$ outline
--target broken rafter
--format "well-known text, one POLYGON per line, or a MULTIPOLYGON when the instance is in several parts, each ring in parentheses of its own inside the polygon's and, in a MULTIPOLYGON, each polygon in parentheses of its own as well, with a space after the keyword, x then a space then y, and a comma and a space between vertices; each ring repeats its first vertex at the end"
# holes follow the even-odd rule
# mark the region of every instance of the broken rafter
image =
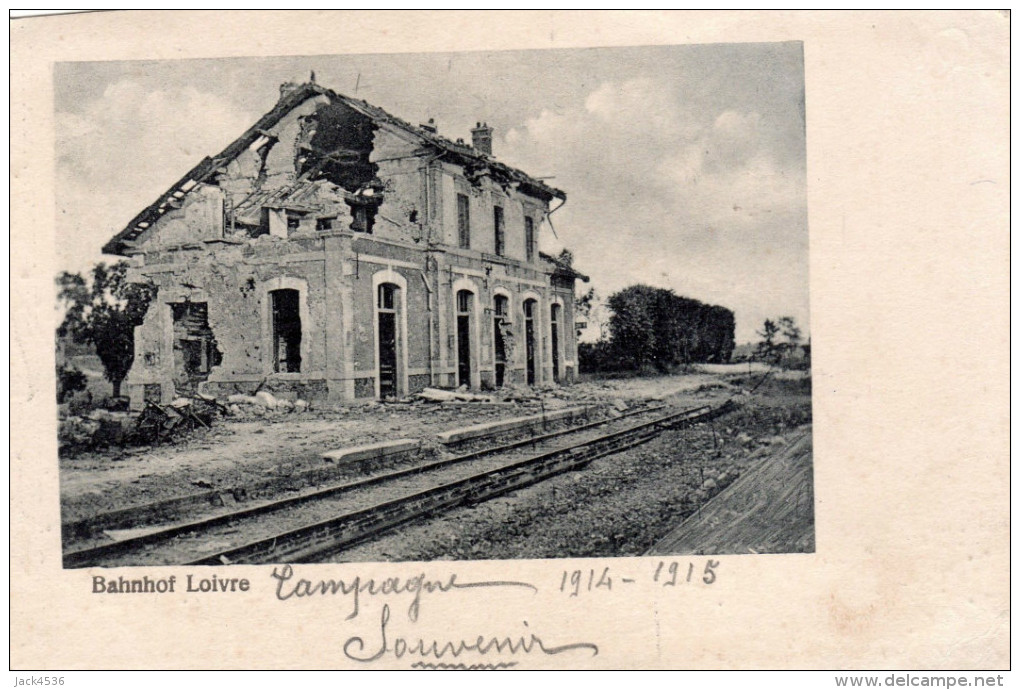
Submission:
POLYGON ((278 210, 284 210, 302 214, 310 214, 320 210, 318 208, 296 204, 286 203, 271 203, 267 204, 263 204, 262 208, 268 208, 278 210))
POLYGON ((355 163, 360 162, 364 154, 364 153, 351 150, 338 150, 324 155, 326 159, 340 163, 355 163))
POLYGON ((539 257, 555 266, 555 272, 579 279, 586 283, 590 280, 589 276, 583 274, 574 269, 570 266, 562 262, 558 259, 543 252, 539 252, 539 257))
POLYGON ((141 227, 141 223, 154 221, 159 215, 158 210, 169 196, 179 191, 186 193, 199 182, 201 182, 223 162, 229 162, 242 152, 257 138, 280 121, 291 110, 305 100, 318 95, 325 95, 320 87, 306 84, 281 99, 271 111, 267 113, 241 136, 214 158, 206 157, 155 201, 131 220, 124 229, 103 246, 102 252, 110 254, 120 254, 123 250, 123 240, 136 238, 145 228, 141 227))

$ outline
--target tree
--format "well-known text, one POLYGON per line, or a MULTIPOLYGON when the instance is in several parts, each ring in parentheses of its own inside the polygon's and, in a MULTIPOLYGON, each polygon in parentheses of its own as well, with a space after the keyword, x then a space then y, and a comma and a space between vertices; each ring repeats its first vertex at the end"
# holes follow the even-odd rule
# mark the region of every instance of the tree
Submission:
POLYGON ((57 279, 59 290, 58 297, 66 307, 65 317, 57 332, 59 337, 72 337, 76 343, 92 343, 103 366, 106 378, 113 386, 113 397, 119 397, 121 384, 131 367, 134 355, 134 328, 142 323, 150 302, 157 290, 151 285, 127 282, 127 262, 120 262, 109 266, 101 262, 92 269, 91 286, 81 274, 62 272, 57 279))
POLYGON ((636 284, 610 296, 607 303, 612 312, 609 322, 612 346, 618 354, 618 361, 637 369, 646 364, 654 364, 661 372, 679 364, 687 365, 697 362, 729 362, 734 346, 735 319, 733 312, 723 307, 704 304, 697 300, 679 296, 671 290, 636 284))
POLYGON ((786 344, 792 349, 798 347, 802 338, 802 334, 801 329, 797 326, 794 317, 784 316, 779 319, 777 324, 780 329, 783 336, 786 340, 786 344))
POLYGON ((656 332, 653 311, 656 289, 645 285, 635 285, 624 289, 610 296, 606 303, 612 312, 609 322, 609 327, 612 346, 621 364, 625 364, 634 369, 639 369, 655 357, 656 332))
POLYGON ((778 324, 770 319, 766 319, 763 325, 763 329, 756 334, 763 339, 756 346, 756 355, 760 358, 766 361, 773 361, 778 350, 777 346, 776 339, 780 332, 780 328, 778 324))
POLYGON ((801 330, 797 325, 794 318, 789 316, 784 316, 779 319, 777 324, 785 341, 780 346, 783 356, 788 360, 791 358, 799 347, 802 340, 802 334, 801 330))
POLYGON ((61 404, 68 401, 75 392, 85 391, 87 387, 87 378, 85 374, 76 368, 71 367, 61 364, 56 366, 57 392, 57 403, 61 404))
POLYGON ((712 363, 728 363, 732 357, 735 346, 735 315, 731 310, 720 306, 709 306, 707 308, 703 357, 705 361, 712 363))
POLYGON ((575 297, 575 316, 586 319, 590 316, 593 305, 597 299, 597 295, 593 286, 588 291, 581 295, 575 297))

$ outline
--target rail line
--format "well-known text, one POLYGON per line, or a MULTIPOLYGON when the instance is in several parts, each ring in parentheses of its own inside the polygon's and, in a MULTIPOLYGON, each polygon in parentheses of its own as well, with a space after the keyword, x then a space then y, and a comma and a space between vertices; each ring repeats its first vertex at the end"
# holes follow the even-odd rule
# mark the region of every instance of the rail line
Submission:
POLYGON ((716 408, 705 406, 670 415, 611 433, 589 441, 548 452, 454 482, 438 486, 364 509, 341 515, 191 561, 186 565, 221 565, 237 563, 313 562, 404 523, 465 504, 477 503, 583 466, 598 458, 620 452, 651 440, 667 429, 715 418, 735 408, 731 400, 716 408))
POLYGON ((270 514, 316 500, 333 498, 400 479, 429 473, 489 456, 508 453, 529 447, 534 449, 559 437, 577 434, 610 424, 629 417, 655 412, 664 409, 664 405, 639 408, 617 416, 477 450, 461 455, 431 462, 350 482, 328 486, 309 492, 195 520, 173 524, 132 537, 77 550, 66 551, 63 558, 64 568, 75 568, 107 564, 135 551, 171 540, 182 535, 203 532, 241 520, 270 514))

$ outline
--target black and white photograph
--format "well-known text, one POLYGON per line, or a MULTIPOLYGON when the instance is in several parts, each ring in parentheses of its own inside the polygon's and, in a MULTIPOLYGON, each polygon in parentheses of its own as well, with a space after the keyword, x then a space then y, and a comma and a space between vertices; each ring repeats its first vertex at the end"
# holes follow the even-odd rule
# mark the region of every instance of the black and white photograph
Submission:
POLYGON ((1010 11, 390 10, 88 10, 10 11, 10 684, 112 690, 181 678, 193 688, 223 686, 223 670, 332 689, 346 670, 671 670, 693 685, 821 687, 1006 687, 1010 665, 1010 11))
POLYGON ((63 558, 66 567, 355 561, 398 561, 809 552, 814 550, 803 45, 784 42, 602 49, 57 64, 54 69, 60 324, 56 336, 63 558))

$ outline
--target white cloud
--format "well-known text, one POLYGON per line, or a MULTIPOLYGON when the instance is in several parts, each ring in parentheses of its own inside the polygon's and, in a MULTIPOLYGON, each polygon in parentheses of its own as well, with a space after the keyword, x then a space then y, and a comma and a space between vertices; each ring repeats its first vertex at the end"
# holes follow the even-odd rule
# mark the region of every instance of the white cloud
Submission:
POLYGON ((807 326, 807 242, 804 165, 781 164, 791 156, 770 149, 763 116, 754 110, 724 109, 720 112, 700 112, 688 106, 667 81, 645 78, 621 82, 606 82, 591 91, 580 105, 552 112, 548 110, 507 133, 501 150, 508 162, 539 175, 555 175, 553 183, 567 191, 570 202, 554 218, 561 241, 574 250, 579 267, 592 275, 599 290, 606 293, 640 281, 673 288, 682 294, 731 307, 738 313, 738 339, 750 338, 764 317, 790 313, 807 326))
POLYGON ((58 247, 60 264, 77 271, 100 259, 98 248, 141 210, 203 158, 221 150, 256 120, 219 96, 190 87, 152 91, 132 79, 123 79, 108 86, 102 95, 77 112, 56 113, 57 181, 57 231, 62 240, 58 247))

